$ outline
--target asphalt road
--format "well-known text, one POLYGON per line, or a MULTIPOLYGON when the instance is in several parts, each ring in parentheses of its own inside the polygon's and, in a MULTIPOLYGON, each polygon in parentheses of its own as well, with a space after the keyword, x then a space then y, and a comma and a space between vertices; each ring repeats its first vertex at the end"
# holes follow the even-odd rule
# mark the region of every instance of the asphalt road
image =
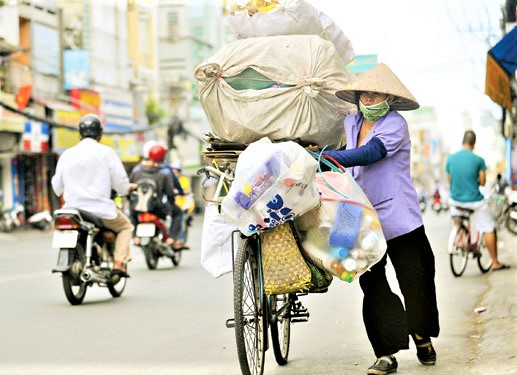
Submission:
MULTIPOLYGON (((196 216, 190 242, 191 250, 185 252, 180 265, 176 268, 166 259, 161 259, 156 271, 147 270, 141 249, 133 248, 133 261, 129 264, 130 279, 122 297, 113 299, 107 290, 96 286, 89 288, 82 306, 70 306, 66 300, 61 285, 61 275, 50 273, 57 259, 57 251, 50 248, 51 232, 24 230, 8 234, 0 233, 0 374, 111 374, 240 375, 233 330, 225 327, 225 320, 232 316, 232 281, 229 274, 214 280, 199 264, 202 216, 196 216)), ((322 374, 365 374, 374 357, 365 333, 361 316, 361 293, 358 283, 348 284, 335 279, 328 293, 301 297, 311 316, 308 323, 300 323, 293 326, 289 363, 281 367, 276 364, 271 350, 266 353, 265 374, 287 375, 322 374)), ((480 305, 489 287, 489 275, 481 275, 474 261, 470 261, 466 273, 460 278, 454 278, 450 272, 446 250, 449 221, 446 215, 427 211, 424 216, 426 226, 436 257, 436 284, 441 326, 440 338, 434 340, 438 356, 437 366, 424 367, 417 361, 414 347, 397 355, 399 365, 398 374, 469 374, 475 370, 484 329, 473 310, 480 305)), ((392 269, 389 265, 390 282, 397 291, 392 269)))

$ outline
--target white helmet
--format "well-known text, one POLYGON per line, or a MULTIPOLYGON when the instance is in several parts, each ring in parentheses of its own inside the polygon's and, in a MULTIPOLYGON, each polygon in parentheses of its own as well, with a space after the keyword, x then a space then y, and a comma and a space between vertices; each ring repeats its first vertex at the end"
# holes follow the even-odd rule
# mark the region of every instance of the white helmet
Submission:
POLYGON ((171 165, 172 168, 175 169, 181 170, 182 168, 182 162, 179 160, 175 160, 171 165))
POLYGON ((149 151, 154 145, 158 144, 158 142, 154 140, 148 140, 143 146, 142 153, 143 151, 143 157, 144 159, 148 159, 149 157, 149 151))

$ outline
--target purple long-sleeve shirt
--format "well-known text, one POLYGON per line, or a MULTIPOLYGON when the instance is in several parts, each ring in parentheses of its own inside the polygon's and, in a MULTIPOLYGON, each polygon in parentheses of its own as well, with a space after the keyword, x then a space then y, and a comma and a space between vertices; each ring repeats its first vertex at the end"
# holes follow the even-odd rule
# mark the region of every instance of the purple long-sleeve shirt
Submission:
MULTIPOLYGON (((418 203, 418 197, 410 177, 410 154, 411 144, 407 122, 402 116, 395 111, 390 111, 387 115, 378 121, 367 135, 363 142, 364 145, 375 136, 381 140, 387 152, 385 157, 369 165, 350 167, 350 171, 369 199, 377 212, 381 223, 383 232, 387 240, 406 234, 423 225, 423 221, 418 203)), ((362 121, 362 115, 358 113, 346 117, 344 123, 347 142, 346 150, 357 148, 357 141, 362 121)))

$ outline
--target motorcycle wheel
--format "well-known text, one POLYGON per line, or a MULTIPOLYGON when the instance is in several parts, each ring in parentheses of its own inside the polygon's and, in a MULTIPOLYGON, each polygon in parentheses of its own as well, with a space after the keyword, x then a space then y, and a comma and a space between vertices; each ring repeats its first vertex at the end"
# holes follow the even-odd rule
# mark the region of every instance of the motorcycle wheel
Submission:
POLYGON ((62 273, 62 283, 65 295, 70 304, 75 305, 79 305, 82 303, 86 293, 87 287, 87 283, 81 281, 79 275, 85 260, 80 258, 82 257, 78 254, 84 254, 84 250, 79 243, 74 251, 70 250, 70 256, 72 257, 70 270, 62 273))
POLYGON ((178 266, 181 260, 182 255, 182 251, 181 250, 179 251, 173 251, 173 255, 171 256, 171 260, 174 266, 178 266))
POLYGON ((159 256, 154 250, 152 246, 146 246, 142 248, 144 252, 146 262, 148 269, 153 270, 155 270, 157 267, 159 256))
POLYGON ((127 278, 123 277, 115 284, 111 284, 111 283, 107 285, 109 291, 112 296, 116 298, 121 296, 126 286, 127 280, 127 278))
POLYGON ((511 216, 511 212, 512 214, 511 210, 506 217, 506 221, 505 225, 508 230, 512 233, 515 234, 517 234, 517 220, 513 219, 511 216))

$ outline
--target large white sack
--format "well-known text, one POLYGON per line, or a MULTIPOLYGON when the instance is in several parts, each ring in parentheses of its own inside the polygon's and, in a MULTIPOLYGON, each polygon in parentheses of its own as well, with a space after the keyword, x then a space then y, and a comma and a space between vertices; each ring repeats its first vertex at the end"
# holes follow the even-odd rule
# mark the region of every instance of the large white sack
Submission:
POLYGON ((351 61, 355 56, 352 44, 340 28, 335 24, 331 18, 321 11, 317 9, 305 0, 280 0, 278 4, 271 10, 267 12, 258 11, 250 15, 244 6, 241 11, 231 11, 231 5, 229 4, 229 13, 226 20, 226 24, 233 34, 237 39, 281 35, 317 35, 332 42, 345 64, 351 61))
POLYGON ((248 144, 266 136, 274 141, 291 140, 306 144, 311 143, 322 147, 326 145, 333 149, 339 145, 343 135, 343 118, 354 110, 354 106, 335 96, 335 91, 341 88, 351 79, 352 75, 344 66, 343 62, 336 52, 333 44, 315 35, 290 35, 252 38, 239 40, 225 45, 213 56, 196 67, 195 75, 199 83, 199 98, 214 134, 226 140, 248 144), (274 81, 295 86, 289 87, 276 87, 259 90, 234 90, 223 78, 236 76, 247 68, 251 68, 274 81))

